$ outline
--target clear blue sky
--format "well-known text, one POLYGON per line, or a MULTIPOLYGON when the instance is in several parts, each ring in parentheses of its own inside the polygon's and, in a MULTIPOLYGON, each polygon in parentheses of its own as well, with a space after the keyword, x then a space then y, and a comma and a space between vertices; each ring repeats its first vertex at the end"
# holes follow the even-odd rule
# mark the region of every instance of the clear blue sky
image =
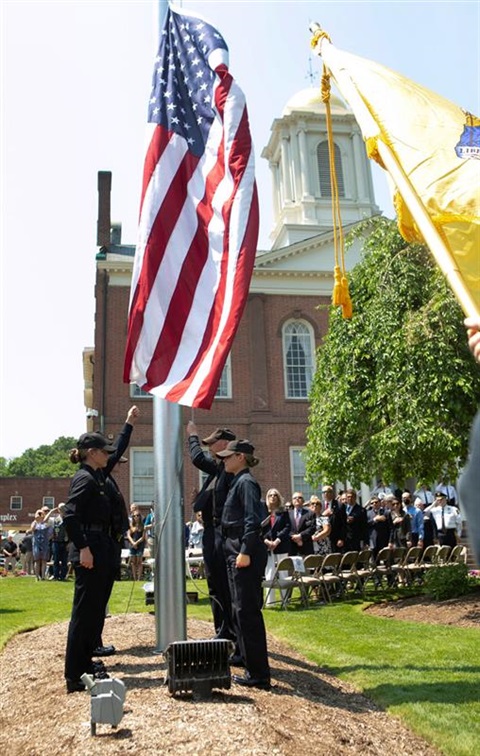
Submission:
MULTIPOLYGON (((0 456, 11 457, 63 435, 77 436, 86 429, 83 401, 82 348, 93 345, 93 334, 98 170, 113 171, 112 219, 123 223, 123 242, 135 243, 144 142, 144 127, 153 60, 154 34, 154 3, 137 1, 29 2, 6 0, 1 7, 2 164, 1 377, 0 456)), ((272 221, 270 174, 260 154, 268 139, 271 124, 294 93, 309 85, 310 21, 316 20, 326 29, 337 47, 387 65, 479 115, 480 6, 478 2, 327 2, 226 0, 207 2, 188 0, 182 6, 202 14, 220 30, 230 47, 230 69, 246 93, 257 160, 257 174, 262 212, 260 246, 266 249, 272 221)), ((386 183, 379 168, 374 174, 377 202, 387 215, 392 215, 386 183)), ((321 71, 321 59, 312 60, 313 71, 321 71)))

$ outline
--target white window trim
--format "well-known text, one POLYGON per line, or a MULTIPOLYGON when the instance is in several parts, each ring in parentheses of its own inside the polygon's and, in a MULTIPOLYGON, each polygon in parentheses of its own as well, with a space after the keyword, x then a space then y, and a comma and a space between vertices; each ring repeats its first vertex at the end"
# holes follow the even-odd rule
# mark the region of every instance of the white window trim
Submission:
POLYGON ((308 396, 313 379, 315 368, 315 343, 314 332, 312 326, 307 320, 300 318, 289 318, 282 326, 282 345, 283 363, 284 385, 284 391, 285 399, 292 401, 308 401, 308 396), (311 365, 311 373, 309 383, 307 387, 307 392, 305 396, 290 396, 288 386, 289 386, 287 365, 286 332, 287 327, 293 323, 300 323, 306 327, 310 338, 310 348, 312 364, 311 365))
POLYGON ((304 479, 301 485, 295 485, 295 467, 294 462, 297 455, 300 456, 305 452, 306 447, 302 446, 289 446, 291 492, 298 491, 302 492, 306 503, 313 494, 321 497, 322 483, 321 483, 316 487, 312 488, 304 479))
POLYGON ((11 495, 10 498, 10 510, 14 511, 18 511, 22 509, 23 509, 23 496, 17 495, 11 495), (20 505, 21 506, 15 507, 13 506, 14 502, 14 499, 18 501, 14 503, 19 503, 20 505))
POLYGON ((130 398, 137 400, 151 400, 153 397, 153 395, 147 392, 144 392, 136 383, 131 383, 129 387, 130 391, 130 398))
POLYGON ((233 396, 232 381, 231 352, 230 352, 225 363, 221 376, 219 383, 219 387, 223 378, 226 384, 226 395, 218 395, 216 392, 214 398, 216 400, 223 400, 232 399, 233 396))
MULTIPOLYGON (((151 506, 151 502, 155 499, 155 474, 153 477, 153 494, 151 499, 147 501, 135 499, 134 490, 134 479, 141 476, 134 475, 135 469, 134 457, 136 452, 150 452, 154 454, 154 446, 131 446, 129 455, 131 460, 130 469, 130 493, 131 503, 135 503, 141 506, 151 506)), ((153 462, 155 465, 155 461, 153 457, 153 462)))

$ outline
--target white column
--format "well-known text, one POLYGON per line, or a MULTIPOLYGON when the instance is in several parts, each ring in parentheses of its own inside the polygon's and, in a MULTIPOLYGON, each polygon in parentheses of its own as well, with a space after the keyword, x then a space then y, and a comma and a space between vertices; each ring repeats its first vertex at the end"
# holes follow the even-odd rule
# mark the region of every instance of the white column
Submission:
POLYGON ((365 149, 358 133, 354 131, 351 136, 355 171, 357 190, 357 201, 364 201, 368 199, 366 190, 364 177, 365 175, 365 159, 362 154, 365 149))
POLYGON ((275 224, 279 216, 281 210, 280 205, 279 183, 280 179, 279 176, 278 163, 273 161, 269 161, 269 167, 271 172, 272 182, 272 196, 273 202, 274 220, 275 224))
POLYGON ((284 136, 281 141, 281 159, 283 179, 282 184, 282 192, 284 203, 290 203, 292 200, 291 175, 290 170, 289 147, 289 142, 288 137, 284 136))
POLYGON ((304 127, 298 130, 298 138, 300 162, 300 169, 301 185, 302 199, 310 196, 309 176, 308 169, 307 150, 306 133, 304 127))

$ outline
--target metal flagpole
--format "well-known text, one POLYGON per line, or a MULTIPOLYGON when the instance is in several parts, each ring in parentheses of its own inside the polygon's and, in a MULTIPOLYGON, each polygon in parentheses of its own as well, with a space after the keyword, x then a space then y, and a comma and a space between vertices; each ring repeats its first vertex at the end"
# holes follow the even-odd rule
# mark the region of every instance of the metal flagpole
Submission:
MULTIPOLYGON (((185 531, 183 488, 182 407, 155 396, 153 400, 155 500, 154 512, 155 522, 155 551, 154 594, 156 637, 156 652, 163 652, 171 642, 186 640, 185 544, 185 531)), ((158 0, 155 4, 156 27, 155 44, 155 54, 157 51, 160 37, 168 7, 168 0, 158 0)))
POLYGON ((183 494, 183 466, 182 417, 181 406, 154 396, 153 403, 154 425, 154 449, 156 498, 155 503, 155 542, 156 546, 154 580, 154 593, 157 652, 163 652, 170 642, 186 640, 185 549, 184 545, 185 533, 183 494))

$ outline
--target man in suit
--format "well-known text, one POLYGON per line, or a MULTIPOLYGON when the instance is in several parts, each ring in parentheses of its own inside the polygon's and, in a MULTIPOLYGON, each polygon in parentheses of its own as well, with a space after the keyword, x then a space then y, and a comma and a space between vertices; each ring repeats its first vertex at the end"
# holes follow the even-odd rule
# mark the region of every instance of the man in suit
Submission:
POLYGON ((313 553, 313 547, 312 536, 315 531, 315 518, 313 512, 304 506, 304 498, 302 492, 295 492, 292 497, 293 508, 289 512, 291 528, 290 539, 290 547, 289 554, 292 556, 302 555, 303 556, 313 553))
POLYGON ((367 518, 367 524, 369 535, 369 546, 375 558, 380 550, 388 545, 392 526, 390 513, 383 505, 383 501, 373 494, 366 512, 367 518))
POLYGON ((330 485, 326 485, 322 487, 322 500, 323 498, 322 514, 324 510, 330 510, 334 502, 334 488, 330 485))
POLYGON ((356 501, 356 492, 352 489, 347 489, 346 494, 346 534, 345 547, 346 551, 359 551, 362 547, 363 542, 368 541, 366 517, 363 508, 356 501))

